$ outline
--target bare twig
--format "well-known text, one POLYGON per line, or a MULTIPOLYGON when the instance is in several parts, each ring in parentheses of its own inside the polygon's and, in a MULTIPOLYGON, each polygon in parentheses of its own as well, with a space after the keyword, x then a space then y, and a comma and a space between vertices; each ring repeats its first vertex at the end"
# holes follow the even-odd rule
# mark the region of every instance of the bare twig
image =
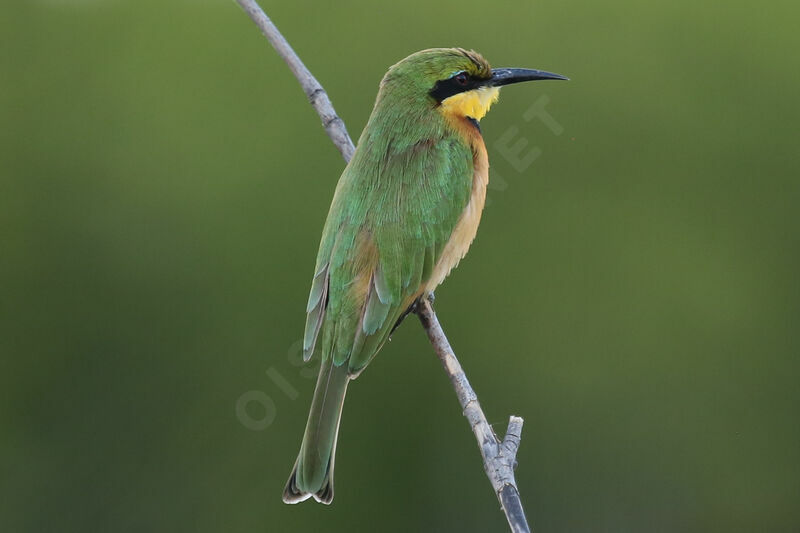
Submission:
POLYGON ((300 84, 308 99, 319 115, 326 132, 347 163, 352 158, 355 148, 343 121, 337 114, 326 92, 317 80, 306 67, 283 36, 269 18, 254 0, 235 0, 239 4, 255 23, 277 52, 284 60, 300 84))
MULTIPOLYGON (((423 297, 417 305, 415 311, 448 375, 457 395, 465 416, 469 421, 479 445, 486 473, 493 487, 513 533, 530 533, 514 477, 515 458, 520 442, 523 419, 515 416, 510 417, 505 437, 502 441, 498 439, 488 422, 480 406, 477 396, 472 388, 445 335, 428 299, 423 297)), ((325 90, 308 70, 276 27, 254 0, 235 0, 245 10, 287 64, 299 82, 322 121, 327 133, 346 161, 350 160, 354 152, 354 146, 341 119, 336 113, 325 90)))
POLYGON ((481 408, 476 394, 472 388, 438 320, 429 300, 423 297, 417 305, 416 312, 456 392, 460 404, 477 440, 483 460, 485 471, 498 497, 512 532, 517 533, 526 533, 530 531, 521 502, 514 475, 516 455, 520 442, 523 419, 511 415, 504 439, 500 442, 489 424, 481 408))

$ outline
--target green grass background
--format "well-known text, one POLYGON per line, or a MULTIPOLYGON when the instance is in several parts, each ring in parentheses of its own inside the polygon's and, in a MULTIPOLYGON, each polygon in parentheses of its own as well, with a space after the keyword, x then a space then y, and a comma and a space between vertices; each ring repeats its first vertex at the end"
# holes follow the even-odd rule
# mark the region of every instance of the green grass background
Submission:
MULTIPOLYGON (((298 448, 314 383, 295 358, 319 235, 343 163, 287 69, 234 1, 29 0, 4 6, 0 26, 0 529, 4 531, 259 531, 503 531, 505 527, 456 399, 417 321, 409 319, 349 393, 342 426, 333 507, 281 504, 280 493, 298 448), (264 430, 247 429, 235 407, 248 390, 275 409, 251 401, 245 416, 269 422, 264 430)), ((537 67, 569 75, 573 81, 510 87, 482 124, 495 176, 478 238, 466 260, 437 293, 437 311, 491 421, 502 433, 509 413, 526 418, 517 478, 532 526, 539 532, 800 532, 800 215, 799 136, 800 44, 797 3, 694 2, 449 0, 444 2, 263 2, 265 8, 326 88, 355 138, 369 115, 379 79, 391 64, 414 51, 431 46, 463 46, 481 51, 495 66, 537 67), (542 154, 520 173, 497 143, 509 131, 542 154), (543 95, 562 134, 522 114, 543 95)))

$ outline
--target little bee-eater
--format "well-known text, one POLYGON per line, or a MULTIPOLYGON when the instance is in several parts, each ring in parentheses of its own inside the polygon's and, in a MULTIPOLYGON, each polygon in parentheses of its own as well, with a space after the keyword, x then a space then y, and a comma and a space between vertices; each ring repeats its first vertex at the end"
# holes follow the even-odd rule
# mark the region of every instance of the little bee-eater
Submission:
POLYGON ((479 53, 458 48, 441 48, 420 51, 392 66, 381 81, 375 105, 352 158, 340 177, 322 234, 308 302, 304 341, 304 357, 307 361, 316 352, 321 358, 321 366, 300 451, 282 498, 287 503, 297 503, 313 496, 316 501, 330 505, 333 498, 334 455, 345 394, 349 381, 358 376, 378 352, 398 324, 419 298, 432 292, 466 254, 476 234, 484 205, 488 179, 488 155, 478 124, 498 97, 501 86, 519 82, 538 80, 565 80, 564 76, 538 70, 510 68, 493 69, 479 53))

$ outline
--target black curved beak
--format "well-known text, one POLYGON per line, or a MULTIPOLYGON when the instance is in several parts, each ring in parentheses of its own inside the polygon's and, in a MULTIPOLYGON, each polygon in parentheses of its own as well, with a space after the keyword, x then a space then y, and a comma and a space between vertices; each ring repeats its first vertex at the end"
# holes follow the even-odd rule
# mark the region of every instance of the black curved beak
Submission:
POLYGON ((518 68, 500 68, 492 70, 492 76, 488 81, 488 85, 497 87, 526 81, 549 80, 568 80, 570 79, 559 74, 539 70, 518 68))

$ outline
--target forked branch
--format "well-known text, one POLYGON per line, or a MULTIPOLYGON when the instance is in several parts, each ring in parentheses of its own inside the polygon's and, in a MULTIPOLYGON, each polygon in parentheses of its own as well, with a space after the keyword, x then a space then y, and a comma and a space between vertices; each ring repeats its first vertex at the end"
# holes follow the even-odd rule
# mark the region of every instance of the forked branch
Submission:
POLYGON ((516 416, 510 416, 505 436, 501 442, 489 424, 480 406, 477 395, 472 388, 448 340, 428 299, 423 298, 417 305, 416 312, 455 390, 464 415, 469 422, 479 446, 483 461, 485 471, 497 495, 512 532, 521 533, 530 531, 521 502, 514 475, 516 456, 520 444, 523 419, 516 416))

